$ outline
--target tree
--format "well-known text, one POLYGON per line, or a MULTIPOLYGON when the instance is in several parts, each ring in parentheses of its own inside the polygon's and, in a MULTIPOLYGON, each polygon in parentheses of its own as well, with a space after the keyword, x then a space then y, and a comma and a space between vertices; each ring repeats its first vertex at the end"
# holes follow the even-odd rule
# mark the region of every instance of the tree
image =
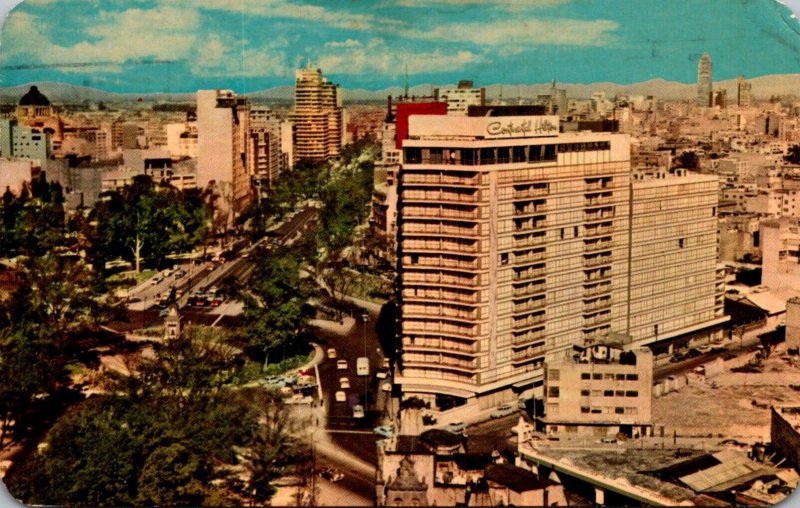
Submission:
POLYGON ((792 145, 788 150, 788 154, 783 158, 788 162, 796 165, 800 164, 800 145, 792 145))
POLYGON ((686 151, 679 155, 676 161, 679 167, 690 169, 698 169, 699 165, 699 158, 694 151, 686 151))

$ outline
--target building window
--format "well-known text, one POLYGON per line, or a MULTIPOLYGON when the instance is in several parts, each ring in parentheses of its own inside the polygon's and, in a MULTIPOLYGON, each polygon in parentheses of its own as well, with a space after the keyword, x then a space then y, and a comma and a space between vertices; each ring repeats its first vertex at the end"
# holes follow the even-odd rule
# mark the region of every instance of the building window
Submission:
POLYGON ((583 389, 585 390, 581 390, 580 395, 584 397, 586 397, 590 396, 590 390, 587 390, 583 389))
POLYGON ((600 414, 602 413, 602 409, 600 408, 591 408, 591 413, 594 414, 600 414))
POLYGON ((583 406, 580 408, 581 412, 581 413, 586 414, 590 413, 590 408, 588 407, 583 406))
POLYGON ((559 370, 549 369, 548 368, 547 375, 549 380, 554 381, 558 381, 559 379, 559 370))
POLYGON ((638 374, 627 374, 625 378, 629 381, 638 381, 638 374))
POLYGON ((552 386, 548 387, 548 397, 553 398, 558 398, 560 393, 559 387, 557 386, 552 386))
POLYGON ((508 264, 509 258, 509 254, 507 253, 503 253, 501 254, 500 255, 500 263, 501 265, 505 265, 508 264))
POLYGON ((614 391, 612 390, 606 390, 603 392, 603 396, 606 397, 613 397, 614 395, 614 391))
POLYGON ((684 248, 685 244, 685 239, 682 238, 678 240, 678 247, 680 248, 684 248))
POLYGON ((626 391, 625 394, 626 397, 638 397, 638 391, 632 390, 628 391, 626 391))
POLYGON ((615 414, 624 414, 625 412, 623 407, 615 407, 615 414))
POLYGON ((592 377, 593 377, 593 380, 602 380, 603 378, 602 374, 600 373, 594 373, 592 377))
POLYGON ((617 381, 621 381, 625 380, 625 375, 623 374, 616 374, 615 376, 615 380, 617 381))
POLYGON ((591 377, 590 373, 584 372, 582 373, 581 374, 581 380, 590 380, 591 378, 591 377))

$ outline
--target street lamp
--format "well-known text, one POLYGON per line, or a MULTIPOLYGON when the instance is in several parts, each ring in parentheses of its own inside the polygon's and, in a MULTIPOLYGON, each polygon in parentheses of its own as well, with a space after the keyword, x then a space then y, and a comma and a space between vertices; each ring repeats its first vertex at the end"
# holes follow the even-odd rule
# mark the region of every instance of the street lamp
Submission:
MULTIPOLYGON (((364 325, 363 328, 363 336, 364 356, 365 360, 367 357, 367 324, 369 320, 369 314, 365 310, 361 317, 364 325)), ((367 404, 368 391, 369 375, 369 370, 366 375, 364 380, 365 390, 365 395, 364 404, 366 410, 367 404)))

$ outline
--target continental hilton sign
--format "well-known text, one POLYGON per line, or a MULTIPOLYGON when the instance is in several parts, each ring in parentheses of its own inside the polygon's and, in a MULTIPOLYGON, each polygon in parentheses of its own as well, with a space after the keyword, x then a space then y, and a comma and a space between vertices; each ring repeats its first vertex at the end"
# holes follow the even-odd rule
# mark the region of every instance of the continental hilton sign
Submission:
POLYGON ((495 117, 476 117, 433 115, 410 115, 409 120, 409 137, 468 137, 482 139, 505 139, 529 137, 557 136, 559 132, 559 116, 517 116, 495 117))

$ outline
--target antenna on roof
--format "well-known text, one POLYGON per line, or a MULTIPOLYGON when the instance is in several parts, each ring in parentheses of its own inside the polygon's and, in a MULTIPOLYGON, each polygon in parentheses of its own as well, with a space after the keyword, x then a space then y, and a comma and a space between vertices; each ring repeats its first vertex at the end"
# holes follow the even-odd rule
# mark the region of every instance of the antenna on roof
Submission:
POLYGON ((408 77, 408 67, 406 62, 405 67, 404 88, 404 97, 408 97, 409 90, 408 77))

